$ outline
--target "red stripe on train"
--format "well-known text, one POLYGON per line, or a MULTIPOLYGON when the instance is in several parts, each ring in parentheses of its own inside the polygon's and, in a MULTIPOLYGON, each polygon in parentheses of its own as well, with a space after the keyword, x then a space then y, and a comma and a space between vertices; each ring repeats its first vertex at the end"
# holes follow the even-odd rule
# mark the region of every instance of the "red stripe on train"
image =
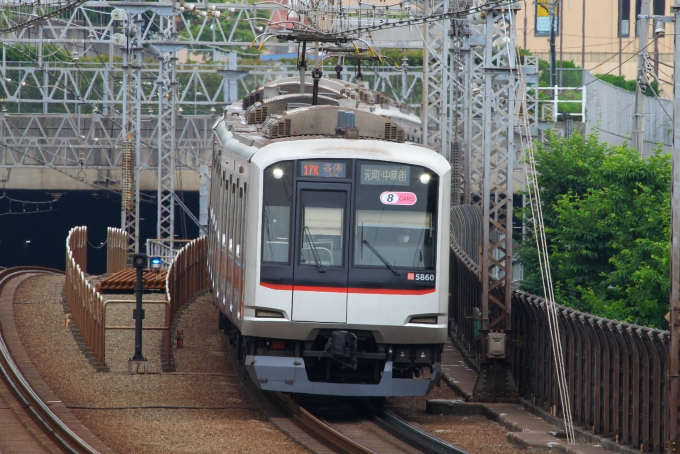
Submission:
MULTIPOLYGON (((296 286, 294 290, 301 291, 310 291, 323 292, 342 293, 365 294, 379 294, 402 295, 423 295, 433 293, 435 292, 435 288, 431 288, 415 290, 403 289, 375 289, 355 288, 333 287, 303 286, 296 286)), ((267 288, 277 290, 283 290, 292 291, 294 286, 288 285, 274 284, 261 282, 260 285, 267 288)))

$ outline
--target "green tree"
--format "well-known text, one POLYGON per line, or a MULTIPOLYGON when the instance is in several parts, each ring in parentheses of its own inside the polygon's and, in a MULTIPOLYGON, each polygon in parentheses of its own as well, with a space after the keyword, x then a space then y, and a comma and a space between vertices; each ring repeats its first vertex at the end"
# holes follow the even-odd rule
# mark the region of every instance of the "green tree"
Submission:
MULTIPOLYGON (((669 237, 670 213, 669 192, 671 173, 670 156, 658 150, 650 157, 644 159, 637 151, 626 146, 616 146, 600 143, 596 134, 585 137, 575 133, 569 140, 550 133, 545 145, 538 144, 535 153, 555 294, 559 303, 600 316, 658 328, 667 326, 662 316, 668 311, 669 279, 669 237)), ((532 293, 543 294, 534 239, 522 242, 520 252, 525 268, 523 288, 532 293)), ((530 222, 528 210, 524 210, 525 221, 530 222)))
MULTIPOLYGON (((606 74, 602 75, 598 74, 595 77, 617 87, 624 89, 628 91, 635 92, 637 84, 636 85, 636 80, 626 80, 624 76, 617 76, 610 74, 606 74)), ((659 94, 659 86, 657 81, 653 80, 650 85, 651 85, 652 90, 647 90, 646 95, 649 96, 653 96, 654 93, 659 94)))

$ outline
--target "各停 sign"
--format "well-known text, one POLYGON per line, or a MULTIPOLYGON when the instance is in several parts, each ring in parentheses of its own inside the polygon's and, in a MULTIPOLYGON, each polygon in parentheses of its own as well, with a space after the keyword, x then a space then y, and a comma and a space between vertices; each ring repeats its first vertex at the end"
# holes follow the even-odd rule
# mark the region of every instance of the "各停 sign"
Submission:
POLYGON ((300 175, 306 177, 337 178, 346 178, 346 163, 342 162, 303 161, 302 161, 300 162, 300 175))

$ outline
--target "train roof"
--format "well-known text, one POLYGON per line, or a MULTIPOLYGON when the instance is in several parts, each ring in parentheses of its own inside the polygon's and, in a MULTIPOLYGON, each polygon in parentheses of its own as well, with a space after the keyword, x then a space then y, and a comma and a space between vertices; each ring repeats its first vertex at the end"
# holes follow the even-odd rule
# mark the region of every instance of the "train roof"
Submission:
POLYGON ((420 120, 406 105, 398 105, 384 93, 369 89, 361 85, 334 79, 320 79, 317 105, 312 105, 312 83, 305 83, 305 93, 300 93, 300 78, 285 78, 270 82, 254 90, 241 100, 229 105, 219 117, 213 127, 222 145, 234 139, 238 144, 232 142, 231 151, 248 159, 260 148, 279 141, 300 140, 316 138, 369 139, 401 143, 406 140, 405 127, 410 130, 420 129, 420 120))

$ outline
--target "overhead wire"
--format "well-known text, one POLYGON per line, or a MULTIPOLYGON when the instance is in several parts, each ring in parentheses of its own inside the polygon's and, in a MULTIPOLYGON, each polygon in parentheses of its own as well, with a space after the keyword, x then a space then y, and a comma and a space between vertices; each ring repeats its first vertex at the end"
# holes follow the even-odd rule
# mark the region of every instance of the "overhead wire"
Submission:
MULTIPOLYGON (((648 45, 639 50, 630 57, 621 63, 605 73, 598 76, 603 76, 608 75, 615 71, 626 63, 639 55, 642 51, 646 49, 654 43, 658 39, 654 38, 648 45)), ((582 91, 582 88, 596 82, 600 80, 600 78, 595 78, 595 79, 578 87, 571 89, 566 90, 561 93, 561 95, 577 91, 582 91)))
MULTIPOLYGON (((520 123, 520 130, 524 129, 523 133, 519 134, 521 147, 525 153, 525 172, 528 190, 538 256, 538 260, 545 297, 553 355, 555 361, 558 386, 567 441, 570 444, 575 444, 575 438, 568 385, 566 377, 566 367, 564 361, 564 353, 560 337, 558 316, 550 267, 549 252, 543 220, 542 205, 535 160, 528 115, 527 97, 525 92, 525 96, 520 96, 520 110, 524 119, 520 123), (527 167, 527 156, 529 163, 527 167)), ((522 69, 522 65, 517 65, 517 73, 519 80, 519 86, 526 88, 522 69)), ((513 56, 508 48, 508 60, 513 56)), ((511 29, 512 27, 512 14, 509 18, 511 29)), ((508 65, 512 74, 512 61, 508 65)), ((503 29, 507 39, 507 27, 503 29)), ((509 43, 513 43, 512 39, 508 39, 509 43)))
POLYGON ((88 0, 77 0, 68 3, 64 6, 48 13, 38 16, 32 18, 27 21, 13 26, 0 29, 0 34, 8 33, 26 28, 34 24, 54 17, 69 11, 86 2, 88 0))
POLYGON ((52 212, 54 211, 52 204, 57 202, 59 198, 52 198, 52 200, 46 201, 34 201, 17 199, 7 196, 3 186, 3 192, 0 198, 0 202, 4 200, 8 201, 8 213, 1 213, 0 216, 3 216, 15 214, 30 214, 52 212), (12 205, 13 203, 21 205, 21 211, 12 211, 12 205), (40 210, 41 205, 49 205, 49 209, 44 210, 40 210), (34 210, 26 211, 26 205, 33 206, 34 210))

